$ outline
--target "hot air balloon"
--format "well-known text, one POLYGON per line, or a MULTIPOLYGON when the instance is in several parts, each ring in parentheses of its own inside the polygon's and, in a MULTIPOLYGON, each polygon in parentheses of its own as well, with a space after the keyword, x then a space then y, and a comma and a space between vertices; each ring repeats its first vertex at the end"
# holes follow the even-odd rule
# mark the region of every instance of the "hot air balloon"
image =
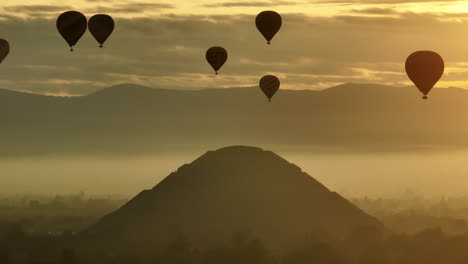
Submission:
POLYGON ((262 77, 259 83, 259 85, 264 94, 266 95, 270 102, 271 102, 271 99, 273 96, 278 90, 280 86, 280 82, 278 78, 275 76, 271 75, 267 75, 263 77, 262 77))
POLYGON ((443 74, 444 70, 444 62, 442 57, 438 54, 432 51, 418 51, 413 53, 407 58, 405 67, 408 76, 420 91, 424 94, 423 99, 427 99, 427 95, 433 87, 440 79, 443 74))
POLYGON ((9 53, 10 49, 10 46, 8 41, 4 39, 0 39, 0 63, 6 58, 9 53))
POLYGON ((208 49, 206 53, 206 58, 209 63, 218 75, 218 71, 224 64, 227 61, 228 55, 227 51, 224 48, 216 46, 208 49))
POLYGON ((112 17, 108 15, 104 14, 97 14, 90 18, 89 22, 88 23, 88 27, 91 33, 98 42, 99 44, 100 42, 100 46, 102 49, 104 43, 112 33, 114 29, 114 21, 112 17))
POLYGON ((270 44, 272 39, 275 35, 280 29, 282 24, 282 19, 280 15, 276 12, 274 11, 264 11, 257 15, 255 23, 256 23, 257 28, 265 38, 266 39, 268 44, 270 44))
POLYGON ((73 48, 86 31, 87 27, 87 20, 85 16, 81 13, 76 11, 67 11, 59 16, 56 23, 59 32, 66 41, 70 47, 73 52, 73 48))

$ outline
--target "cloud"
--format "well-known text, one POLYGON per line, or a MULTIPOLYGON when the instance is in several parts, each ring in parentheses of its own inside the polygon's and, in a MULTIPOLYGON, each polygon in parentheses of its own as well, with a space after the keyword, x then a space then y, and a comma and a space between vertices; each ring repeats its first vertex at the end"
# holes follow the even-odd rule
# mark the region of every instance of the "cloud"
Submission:
POLYGON ((7 6, 3 8, 6 11, 20 13, 41 13, 58 12, 62 12, 65 10, 71 9, 71 7, 67 6, 44 5, 17 5, 15 6, 7 6))
MULTIPOLYGON (((158 3, 134 2, 135 3, 115 3, 111 1, 101 1, 97 6, 88 5, 88 7, 80 8, 75 8, 69 5, 12 5, 3 7, 3 16, 7 18, 13 17, 27 19, 38 19, 36 18, 52 19, 58 16, 59 14, 68 10, 76 10, 81 12, 88 16, 97 13, 107 13, 113 15, 119 14, 120 15, 142 14, 150 12, 151 13, 174 9, 176 7, 172 4, 158 3)), ((97 3, 94 0, 93 3, 97 3)))
POLYGON ((124 4, 114 4, 110 6, 100 6, 84 9, 85 12, 90 13, 102 13, 117 14, 121 13, 125 14, 134 13, 141 13, 158 11, 170 9, 174 9, 175 7, 174 5, 161 3, 144 3, 136 2, 138 3, 124 4))
POLYGON ((446 0, 442 1, 426 0, 320 0, 314 1, 316 0, 310 0, 309 3, 332 4, 356 5, 361 4, 402 4, 423 3, 428 3, 437 4, 441 3, 460 2, 459 0, 446 0))
POLYGON ((205 4, 201 6, 211 8, 222 7, 270 7, 283 6, 296 5, 300 4, 300 2, 292 1, 283 1, 280 0, 276 1, 247 1, 249 2, 233 1, 224 2, 209 4, 205 4))
POLYGON ((390 15, 401 14, 401 12, 399 12, 396 10, 392 8, 379 8, 373 7, 375 8, 354 9, 353 8, 352 12, 357 14, 372 15, 390 15))
POLYGON ((27 19, 46 18, 51 18, 55 17, 59 14, 68 10, 73 10, 72 6, 62 5, 14 5, 10 6, 3 6, 3 16, 8 19, 17 18, 27 19))
POLYGON ((463 84, 466 77, 468 57, 466 29, 468 25, 467 21, 458 22, 441 20, 443 15, 402 13, 395 17, 368 16, 365 10, 363 15, 326 17, 313 17, 296 14, 283 14, 284 22, 282 29, 273 40, 272 46, 267 44, 252 22, 252 15, 220 15, 216 16, 176 15, 164 15, 154 18, 119 19, 115 30, 103 49, 98 48, 98 44, 89 33, 85 34, 72 54, 56 30, 54 20, 44 19, 25 20, 13 18, 0 22, 0 34, 10 41, 11 53, 2 64, 0 72, 1 88, 43 93, 64 94, 86 94, 111 85, 132 82, 143 85, 173 89, 195 89, 217 87, 255 86, 263 75, 273 73, 280 77, 283 88, 296 89, 319 89, 345 82, 375 82, 385 84, 399 84, 408 82, 404 70, 404 60, 414 50, 428 49, 438 51, 446 59, 448 75, 443 76, 443 84, 463 84), (221 45, 229 51, 229 59, 217 77, 205 60, 205 49, 215 45, 221 45))

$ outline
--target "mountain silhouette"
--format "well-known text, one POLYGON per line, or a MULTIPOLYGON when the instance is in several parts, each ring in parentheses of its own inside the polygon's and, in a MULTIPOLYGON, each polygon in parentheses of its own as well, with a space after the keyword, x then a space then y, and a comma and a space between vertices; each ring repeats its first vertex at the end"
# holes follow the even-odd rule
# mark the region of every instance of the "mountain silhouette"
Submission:
POLYGON ((143 191, 118 210, 104 217, 96 224, 80 235, 81 239, 87 240, 89 245, 105 245, 110 248, 126 245, 136 245, 140 248, 151 247, 169 242, 181 235, 186 236, 197 246, 216 245, 228 240, 236 231, 249 230, 272 247, 282 247, 307 234, 319 230, 333 237, 342 238, 352 233, 356 228, 369 227, 382 231, 385 227, 375 218, 370 216, 337 193, 329 191, 326 187, 294 165, 270 151, 265 151, 259 148, 242 146, 232 146, 208 152, 189 164, 184 165, 170 175, 152 189, 143 191))
POLYGON ((468 146, 468 123, 464 122, 468 90, 454 88, 434 89, 427 100, 423 100, 415 87, 394 87, 371 84, 357 84, 349 83, 319 91, 279 90, 270 104, 258 87, 221 89, 209 89, 193 91, 156 89, 130 84, 114 86, 86 96, 68 98, 36 95, 0 90, 0 156, 77 153, 84 154, 97 153, 140 154, 160 152, 164 150, 212 148, 226 145, 247 144, 271 147, 279 142, 284 145, 309 146, 327 146, 348 148, 369 148, 380 149, 400 147, 417 148, 423 146, 468 146))

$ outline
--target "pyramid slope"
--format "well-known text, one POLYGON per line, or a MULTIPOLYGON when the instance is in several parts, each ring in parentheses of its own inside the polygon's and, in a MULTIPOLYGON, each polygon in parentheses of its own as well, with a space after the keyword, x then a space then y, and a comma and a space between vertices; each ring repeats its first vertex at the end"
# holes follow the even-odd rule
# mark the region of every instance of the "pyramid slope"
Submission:
POLYGON ((324 230, 334 237, 346 237, 354 228, 362 226, 371 226, 384 230, 379 221, 370 216, 336 193, 331 191, 297 167, 272 152, 251 147, 235 146, 208 152, 191 163, 181 167, 152 189, 143 191, 117 211, 105 217, 84 234, 97 240, 107 238, 117 245, 123 243, 164 244, 182 234, 198 245, 210 245, 222 243, 235 232, 242 230, 250 230, 265 241, 267 245, 280 246, 317 229, 324 230))

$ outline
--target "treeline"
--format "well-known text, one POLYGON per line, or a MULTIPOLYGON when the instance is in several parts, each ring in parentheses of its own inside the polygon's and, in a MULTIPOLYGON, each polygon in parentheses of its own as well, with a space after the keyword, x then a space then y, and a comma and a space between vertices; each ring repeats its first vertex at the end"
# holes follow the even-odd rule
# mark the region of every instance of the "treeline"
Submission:
POLYGON ((427 229, 441 228, 444 232, 452 235, 465 233, 468 229, 468 198, 464 197, 458 197, 434 199, 426 199, 410 193, 408 193, 397 199, 365 198, 357 198, 351 199, 352 202, 368 213, 376 217, 389 229, 397 233, 405 233, 414 234, 427 229))
MULTIPOLYGON (((26 233, 59 235, 65 231, 77 232, 86 228, 105 215, 114 211, 127 202, 127 198, 120 196, 88 196, 83 193, 78 194, 47 196, 28 196, 0 197, 0 237, 13 227, 19 225, 26 233)), ((349 199, 355 204, 366 212, 378 218, 388 228, 397 233, 405 233, 414 234, 427 229, 439 228, 447 234, 462 234, 468 230, 468 198, 462 197, 453 198, 425 199, 410 193, 408 193, 397 199, 367 198, 355 198, 349 199)))
POLYGON ((17 237, 10 241, 3 241, 0 245, 0 263, 5 264, 121 264, 237 264, 308 264, 312 263, 331 264, 409 264, 414 263, 437 264, 466 264, 468 260, 468 234, 452 236, 446 235, 439 229, 428 229, 413 235, 391 235, 379 233, 374 230, 363 228, 358 228, 348 237, 343 239, 331 241, 311 234, 300 242, 291 247, 273 250, 267 248, 262 241, 251 234, 241 233, 234 234, 231 241, 223 245, 202 250, 191 244, 188 238, 181 236, 164 247, 142 253, 136 245, 117 252, 105 249, 86 252, 71 248, 64 248, 64 238, 58 238, 54 239, 17 237), (48 243, 48 247, 43 246, 48 243))
POLYGON ((35 234, 45 234, 56 235, 68 230, 79 231, 89 226, 103 216, 115 210, 127 201, 125 198, 116 196, 105 196, 99 197, 87 196, 83 193, 78 194, 47 196, 30 196, 0 197, 0 237, 16 226, 20 226, 25 232, 35 234))

